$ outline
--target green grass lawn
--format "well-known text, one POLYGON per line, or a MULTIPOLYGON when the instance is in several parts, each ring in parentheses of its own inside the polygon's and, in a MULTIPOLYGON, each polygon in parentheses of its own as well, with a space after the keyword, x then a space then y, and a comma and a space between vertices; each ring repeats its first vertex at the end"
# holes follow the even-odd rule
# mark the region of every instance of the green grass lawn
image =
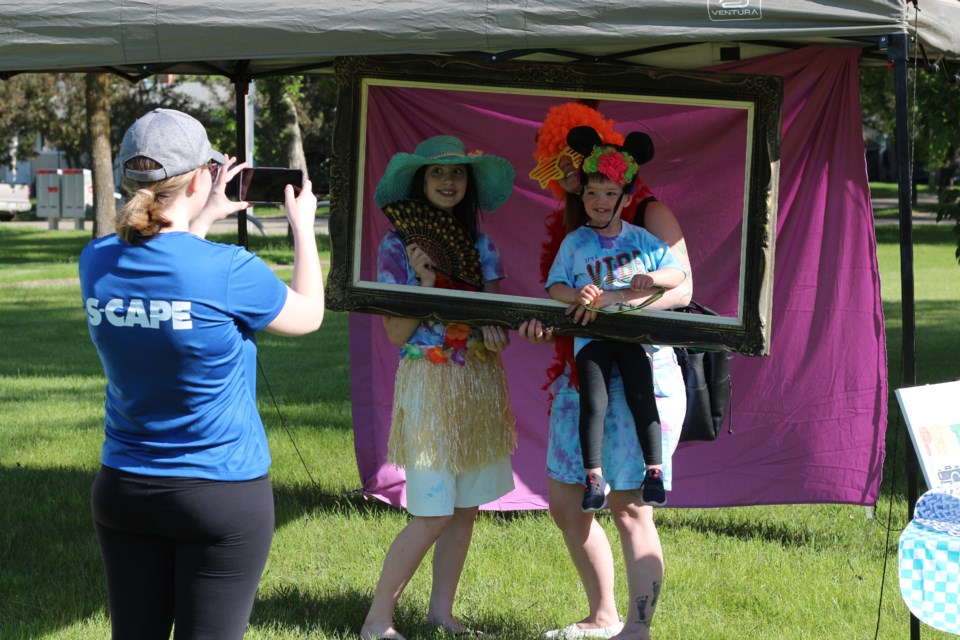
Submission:
MULTIPOLYGON (((100 640, 109 636, 104 582, 89 509, 89 486, 97 468, 102 435, 103 375, 86 329, 76 277, 76 259, 87 238, 85 231, 14 231, 3 227, 0 236, 0 639, 100 640)), ((907 519, 903 466, 904 434, 892 399, 888 451, 898 435, 897 455, 889 458, 876 511, 845 505, 801 505, 715 509, 663 509, 657 516, 667 560, 665 586, 654 625, 655 639, 873 639, 879 610, 879 638, 908 638, 908 617, 896 580, 896 540, 907 519)), ((346 315, 329 312, 321 332, 297 340, 261 335, 260 403, 274 458, 272 474, 277 500, 277 530, 247 636, 252 639, 350 638, 360 627, 388 545, 406 522, 406 514, 357 495, 359 481, 353 453, 346 315)), ((505 639, 536 638, 537 632, 579 619, 587 611, 582 591, 559 534, 546 512, 481 513, 455 610, 465 621, 505 639)), ((960 334, 955 327, 960 295, 960 271, 954 259, 955 238, 946 224, 915 227, 919 382, 938 382, 960 378, 960 334)), ((896 226, 877 229, 888 340, 891 397, 900 380, 900 277, 896 226)), ((410 639, 435 637, 423 626, 430 583, 429 565, 425 563, 408 588, 397 612, 397 623, 410 639)), ((274 264, 290 265, 290 253, 282 238, 250 236, 251 247, 274 264)), ((617 595, 623 611, 626 594, 617 544, 617 595)), ((614 542, 617 534, 608 515, 599 518, 614 542)), ((949 637, 924 626, 924 639, 949 637)))
MULTIPOLYGON (((895 200, 892 206, 876 205, 873 211, 875 219, 882 220, 896 220, 899 216, 899 209, 896 200, 898 196, 898 188, 896 183, 869 182, 872 198, 890 198, 895 200)), ((935 214, 937 210, 937 204, 926 201, 920 201, 913 208, 914 213, 924 213, 935 214)), ((932 196, 935 200, 937 195, 936 188, 926 184, 918 184, 917 189, 917 194, 923 196, 932 196)))

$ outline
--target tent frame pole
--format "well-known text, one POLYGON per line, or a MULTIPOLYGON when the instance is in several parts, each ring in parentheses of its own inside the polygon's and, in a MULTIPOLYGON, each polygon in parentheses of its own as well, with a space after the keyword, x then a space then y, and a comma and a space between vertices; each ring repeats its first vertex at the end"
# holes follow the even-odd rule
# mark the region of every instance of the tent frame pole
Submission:
MULTIPOLYGON (((893 64, 894 80, 896 127, 895 136, 897 148, 898 194, 900 242, 902 339, 902 387, 916 386, 917 375, 916 356, 915 290, 913 243, 912 208, 912 179, 913 169, 908 128, 908 61, 911 36, 905 33, 888 36, 888 59, 893 64)), ((918 495, 918 463, 915 451, 908 437, 905 449, 907 484, 908 517, 912 520, 918 495)), ((918 618, 910 613, 910 640, 920 640, 920 626, 918 618)))
MULTIPOLYGON (((246 156, 248 148, 247 130, 247 120, 250 78, 242 72, 234 78, 235 106, 236 134, 236 155, 240 163, 252 160, 246 156)), ((249 242, 247 232, 248 209, 241 209, 237 216, 238 230, 238 245, 244 248, 249 248, 249 242)))

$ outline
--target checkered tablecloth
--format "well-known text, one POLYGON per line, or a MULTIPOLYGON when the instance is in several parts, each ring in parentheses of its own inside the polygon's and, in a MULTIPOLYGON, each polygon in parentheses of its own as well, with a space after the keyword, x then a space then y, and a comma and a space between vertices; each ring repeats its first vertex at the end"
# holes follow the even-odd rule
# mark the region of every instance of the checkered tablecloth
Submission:
POLYGON ((918 501, 914 518, 902 532, 899 542, 899 581, 902 595, 909 610, 921 621, 939 630, 960 635, 960 520, 957 507, 960 503, 960 489, 944 492, 928 492, 918 501))

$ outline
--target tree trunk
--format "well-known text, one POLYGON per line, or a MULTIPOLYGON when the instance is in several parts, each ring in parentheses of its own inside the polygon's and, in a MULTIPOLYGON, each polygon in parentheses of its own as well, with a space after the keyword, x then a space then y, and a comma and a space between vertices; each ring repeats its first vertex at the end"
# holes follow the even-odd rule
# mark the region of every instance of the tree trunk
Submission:
POLYGON ((287 116, 285 125, 288 143, 287 147, 288 167, 302 170, 306 179, 310 179, 309 178, 303 145, 303 140, 296 106, 293 100, 288 94, 283 95, 283 102, 287 109, 287 116))
POLYGON ((18 170, 17 166, 18 162, 19 136, 15 131, 10 138, 9 148, 11 173, 11 183, 17 184, 18 170))
POLYGON ((94 237, 101 237, 114 232, 116 211, 115 206, 115 184, 110 139, 109 75, 104 73, 87 73, 86 78, 86 107, 94 190, 94 237))
MULTIPOLYGON (((288 167, 302 170, 305 178, 309 180, 307 165, 303 148, 303 141, 296 106, 293 100, 288 94, 284 93, 282 103, 286 108, 285 127, 287 134, 287 155, 288 167)), ((292 229, 288 222, 287 237, 288 244, 293 245, 292 229)))

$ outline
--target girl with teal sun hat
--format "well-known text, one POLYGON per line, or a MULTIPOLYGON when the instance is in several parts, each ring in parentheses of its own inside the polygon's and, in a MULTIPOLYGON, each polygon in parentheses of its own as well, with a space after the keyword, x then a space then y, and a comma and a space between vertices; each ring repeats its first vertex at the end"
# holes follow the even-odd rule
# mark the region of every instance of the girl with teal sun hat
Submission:
POLYGON ((412 153, 399 152, 393 156, 377 186, 374 198, 378 207, 416 196, 413 181, 414 174, 425 165, 463 165, 469 168, 474 177, 476 188, 476 204, 481 210, 490 212, 500 207, 508 198, 513 187, 514 170, 510 162, 501 157, 475 152, 468 153, 460 140, 454 136, 438 135, 427 139, 420 143, 412 153))
MULTIPOLYGON (((406 508, 413 517, 388 549, 373 599, 359 636, 363 639, 387 638, 404 640, 393 624, 393 614, 402 592, 434 543, 433 580, 426 621, 430 625, 459 635, 470 631, 451 612, 479 506, 498 499, 514 489, 510 457, 516 445, 514 422, 500 353, 510 344, 504 328, 386 316, 382 319, 389 340, 399 348, 400 363, 396 374, 387 461, 406 470, 406 508)), ((480 212, 497 210, 510 196, 515 172, 506 159, 477 152, 468 153, 462 141, 447 134, 424 139, 411 153, 399 152, 390 159, 373 198, 393 225, 380 244, 377 261, 378 281, 389 284, 497 293, 505 274, 495 242, 478 228, 480 212)))

